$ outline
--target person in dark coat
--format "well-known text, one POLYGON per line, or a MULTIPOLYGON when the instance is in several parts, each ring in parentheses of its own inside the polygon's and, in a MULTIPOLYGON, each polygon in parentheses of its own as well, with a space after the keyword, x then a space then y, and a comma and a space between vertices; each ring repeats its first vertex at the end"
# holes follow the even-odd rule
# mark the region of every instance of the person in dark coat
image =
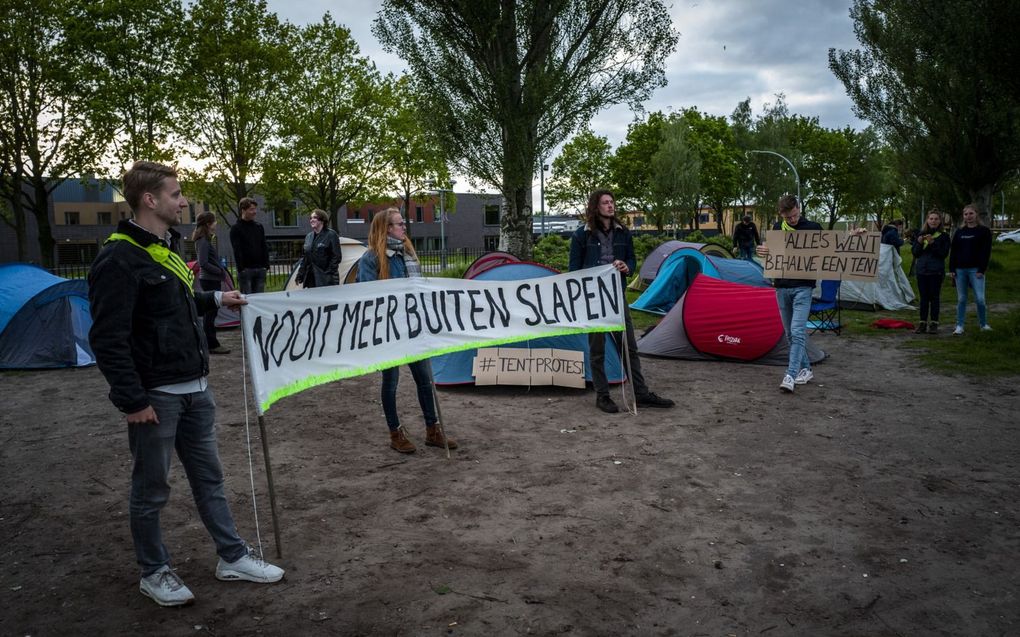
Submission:
POLYGON ((911 250, 914 257, 914 269, 918 283, 920 320, 915 330, 918 334, 934 334, 938 332, 940 309, 940 293, 946 274, 945 262, 950 250, 950 238, 943 226, 942 213, 934 208, 928 213, 925 224, 921 227, 912 242, 911 250))
POLYGON ((739 249, 739 258, 753 262, 753 259, 756 247, 761 244, 759 232, 750 215, 744 215, 741 222, 736 225, 733 235, 733 239, 734 245, 739 249))
POLYGON ((122 191, 134 217, 121 221, 96 258, 89 272, 89 299, 93 323, 88 336, 99 369, 110 386, 109 399, 125 416, 128 441, 133 463, 128 514, 140 576, 139 591, 162 606, 178 606, 194 602, 194 596, 171 566, 171 555, 161 533, 160 514, 169 498, 171 461, 175 453, 186 474, 199 515, 214 543, 219 558, 214 577, 225 581, 276 582, 284 577, 284 571, 255 555, 239 535, 225 492, 223 470, 218 453, 215 418, 216 404, 208 383, 209 355, 199 316, 222 306, 238 307, 248 302, 238 292, 194 291, 192 272, 172 247, 182 211, 188 207, 174 167, 138 160, 124 176, 122 191))
POLYGON ((303 284, 305 289, 339 284, 338 268, 342 257, 339 237, 336 232, 329 227, 329 215, 323 210, 317 209, 312 211, 310 218, 312 231, 307 234, 304 244, 304 255, 296 279, 299 284, 303 284))
POLYGON ((903 246, 904 240, 901 235, 904 223, 902 219, 897 219, 882 227, 881 243, 891 245, 898 250, 903 246))
MULTIPOLYGON (((219 259, 215 242, 217 222, 214 214, 210 212, 202 212, 196 219, 196 227, 192 237, 197 255, 197 259, 199 266, 199 278, 200 286, 203 291, 220 291, 226 272, 219 259)), ((216 332, 215 322, 218 311, 210 310, 203 315, 203 325, 210 354, 230 354, 230 349, 222 346, 219 342, 216 332)))

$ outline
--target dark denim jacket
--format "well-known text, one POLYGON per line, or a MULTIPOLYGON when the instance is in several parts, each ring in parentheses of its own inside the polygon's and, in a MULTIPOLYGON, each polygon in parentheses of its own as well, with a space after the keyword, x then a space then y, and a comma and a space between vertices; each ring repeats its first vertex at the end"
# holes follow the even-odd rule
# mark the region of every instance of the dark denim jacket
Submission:
MULTIPOLYGON (((569 270, 573 271, 598 266, 601 254, 601 244, 598 233, 585 226, 575 231, 571 239, 569 262, 569 270)), ((627 264, 629 276, 633 274, 636 267, 636 259, 632 236, 629 229, 614 221, 613 240, 613 257, 627 264)), ((626 275, 621 275, 626 286, 626 275)))

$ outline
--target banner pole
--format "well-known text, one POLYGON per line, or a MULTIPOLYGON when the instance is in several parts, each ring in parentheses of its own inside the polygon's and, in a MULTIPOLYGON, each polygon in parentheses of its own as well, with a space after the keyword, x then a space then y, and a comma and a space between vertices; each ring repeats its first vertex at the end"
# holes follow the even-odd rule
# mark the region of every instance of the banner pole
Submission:
POLYGON ((258 420, 265 462, 268 488, 276 549, 276 558, 282 558, 282 548, 279 527, 274 483, 269 452, 269 448, 265 424, 264 416, 259 413, 258 420))
POLYGON ((433 398, 439 423, 435 426, 439 427, 439 433, 442 435, 447 459, 451 459, 449 444, 445 432, 445 421, 443 417, 431 365, 431 359, 425 359, 427 365, 433 398))
POLYGON ((626 289, 624 285, 624 278, 622 275, 614 274, 619 282, 621 293, 623 331, 620 334, 619 345, 613 337, 614 344, 617 345, 618 353, 624 363, 626 374, 626 380, 621 388, 624 406, 632 414, 637 415, 636 394, 633 386, 629 348, 627 341, 627 310, 626 289), (633 407, 628 407, 627 392, 628 385, 633 399, 630 403, 633 407))

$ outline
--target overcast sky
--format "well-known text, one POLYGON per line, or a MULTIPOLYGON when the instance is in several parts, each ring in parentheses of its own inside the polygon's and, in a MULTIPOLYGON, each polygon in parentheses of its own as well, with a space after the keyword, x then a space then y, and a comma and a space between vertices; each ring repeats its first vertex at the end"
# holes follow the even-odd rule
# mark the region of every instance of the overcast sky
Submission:
MULTIPOLYGON (((657 90, 645 107, 647 112, 678 110, 693 106, 712 115, 729 116, 740 101, 749 97, 756 117, 765 103, 774 102, 776 93, 784 93, 791 113, 818 117, 822 126, 833 128, 849 126, 859 129, 866 125, 853 115, 850 103, 840 82, 829 72, 827 55, 830 47, 841 49, 858 48, 849 14, 850 0, 682 0, 669 8, 675 27, 681 34, 676 51, 666 62, 667 86, 657 90)), ((295 25, 318 21, 327 10, 351 31, 363 54, 373 59, 382 72, 405 70, 400 58, 384 53, 370 30, 380 3, 375 0, 330 2, 325 0, 268 0, 269 9, 295 25)), ((592 130, 607 137, 614 148, 625 138, 627 126, 635 117, 625 105, 601 112, 592 122, 592 130)))

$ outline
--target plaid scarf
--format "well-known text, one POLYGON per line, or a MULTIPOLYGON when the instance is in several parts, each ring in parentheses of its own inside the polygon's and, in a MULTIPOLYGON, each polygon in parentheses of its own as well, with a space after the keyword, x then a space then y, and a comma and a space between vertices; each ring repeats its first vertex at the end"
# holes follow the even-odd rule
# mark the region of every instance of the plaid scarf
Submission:
POLYGON ((420 265, 417 259, 405 253, 403 242, 387 236, 387 249, 391 251, 396 255, 403 259, 407 272, 407 278, 422 278, 422 271, 420 265))

